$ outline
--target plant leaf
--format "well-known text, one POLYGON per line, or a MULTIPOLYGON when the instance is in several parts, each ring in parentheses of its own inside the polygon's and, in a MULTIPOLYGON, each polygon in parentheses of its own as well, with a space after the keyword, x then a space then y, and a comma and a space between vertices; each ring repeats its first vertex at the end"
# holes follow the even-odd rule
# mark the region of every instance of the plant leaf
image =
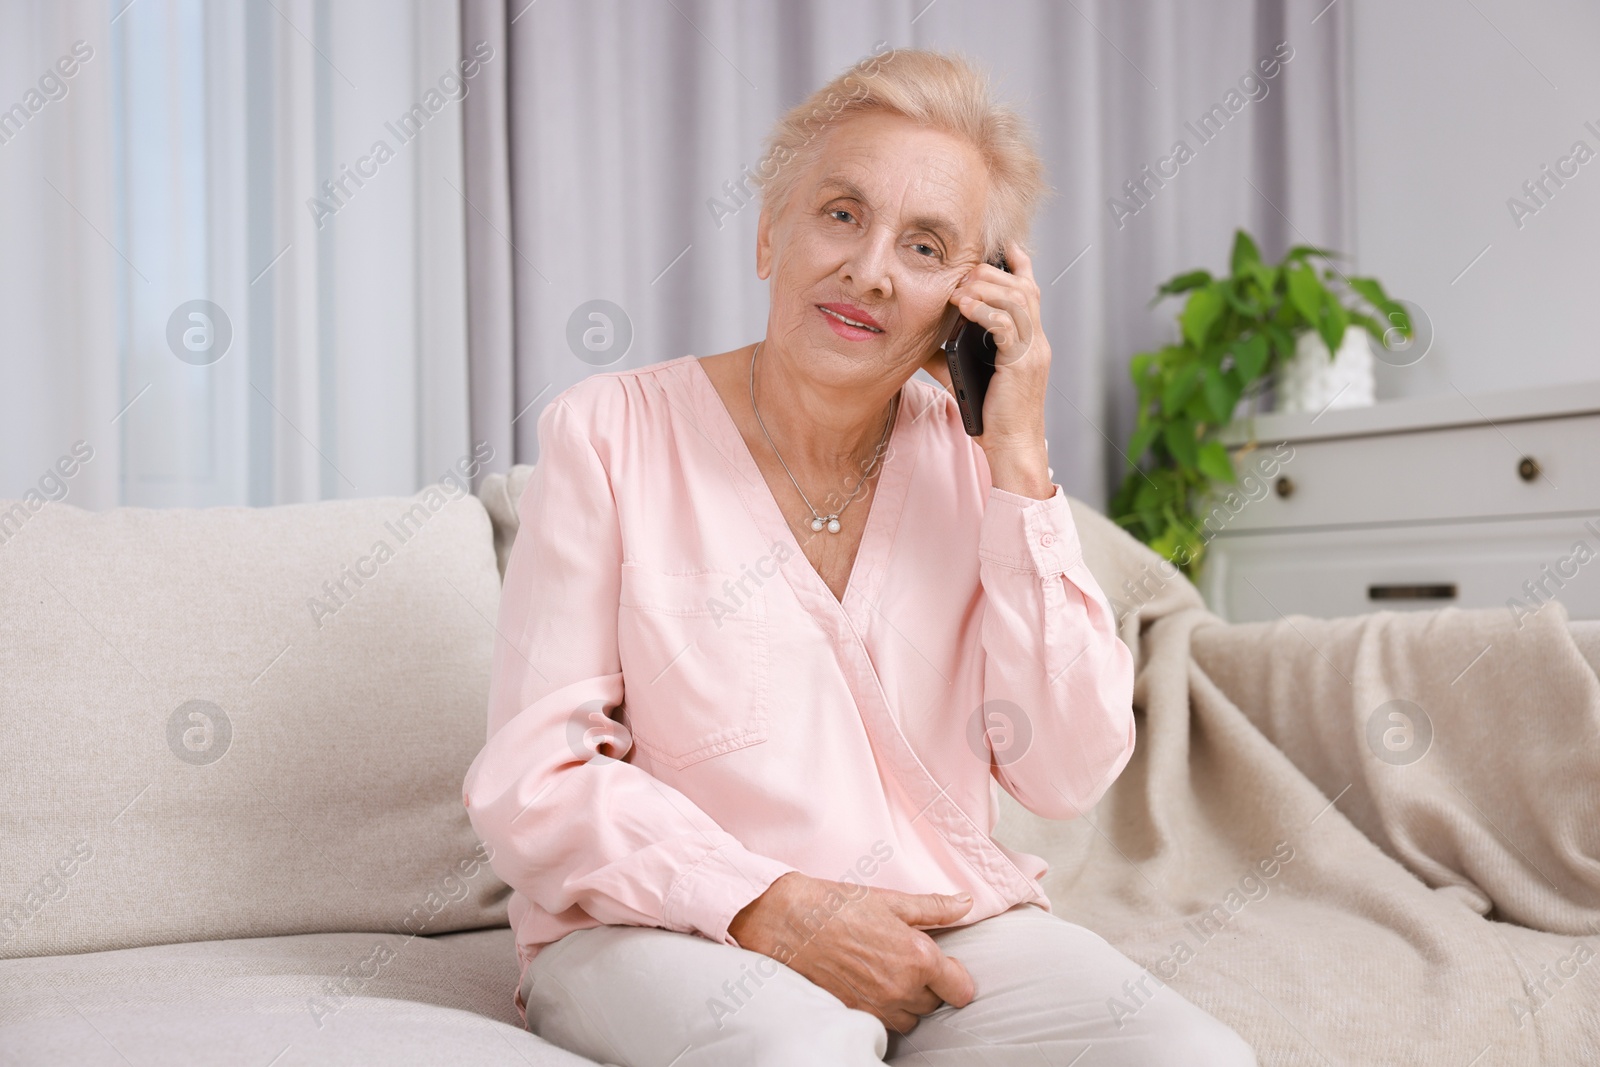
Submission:
POLYGON ((1380 339, 1388 347, 1386 339, 1387 333, 1390 329, 1398 330, 1403 337, 1410 338, 1414 336, 1414 327, 1410 317, 1403 307, 1396 305, 1392 309, 1387 311, 1384 317, 1391 323, 1380 339))
POLYGON ((1277 291, 1282 270, 1278 267, 1261 263, 1255 263, 1248 266, 1248 274, 1260 287, 1263 292, 1268 298, 1277 291))
POLYGON ((1351 324, 1365 329, 1378 345, 1384 345, 1385 328, 1381 323, 1366 314, 1346 309, 1351 324))
POLYGON ((1142 512, 1154 513, 1159 511, 1163 501, 1162 479, 1158 477, 1152 477, 1141 481, 1138 487, 1135 498, 1135 507, 1142 512))
MULTIPOLYGON (((1293 357, 1296 346, 1294 336, 1289 330, 1274 322, 1268 322, 1264 328, 1271 343, 1271 348, 1278 355, 1280 364, 1293 357)), ((1269 360, 1268 371, 1272 368, 1269 360)))
POLYGON ((1246 340, 1236 343, 1232 349, 1241 380, 1241 384, 1246 386, 1262 376, 1266 368, 1270 354, 1269 340, 1264 333, 1256 333, 1246 340))
POLYGON ((1247 278, 1239 278, 1222 282, 1220 287, 1229 305, 1242 316, 1248 319, 1256 319, 1261 317, 1265 310, 1260 303, 1246 295, 1247 278))
POLYGON ((1214 279, 1208 270, 1200 269, 1177 275, 1158 288, 1157 301, 1161 296, 1176 294, 1199 288, 1210 283, 1214 279))
POLYGON ((1340 254, 1336 251, 1309 245, 1298 245, 1291 248, 1285 256, 1283 262, 1287 263, 1292 261, 1302 263, 1309 257, 1313 256, 1324 259, 1335 259, 1340 258, 1340 254))
POLYGON ((1386 293, 1377 279, 1368 277, 1350 277, 1348 280, 1350 288, 1367 300, 1371 305, 1381 311, 1385 311, 1397 304, 1386 293))
POLYGON ((1261 263, 1261 258, 1258 247, 1254 241, 1243 229, 1237 230, 1231 257, 1231 270, 1234 275, 1239 275, 1244 272, 1250 263, 1261 263))
POLYGON ((1195 424, 1188 418, 1179 418, 1165 424, 1162 431, 1162 439, 1171 455, 1181 466, 1192 468, 1196 465, 1198 448, 1195 438, 1195 424))
POLYGON ((1322 318, 1322 309, 1328 298, 1328 294, 1312 268, 1303 263, 1287 271, 1289 302, 1305 321, 1306 325, 1314 328, 1320 325, 1322 318))
POLYGON ((1225 446, 1221 442, 1213 440, 1204 443, 1198 450, 1197 465, 1200 471, 1213 480, 1230 483, 1235 481, 1235 471, 1230 457, 1225 446))
POLYGON ((1181 409, 1194 390, 1201 367, 1197 361, 1181 367, 1167 383, 1162 395, 1163 411, 1174 412, 1181 409))
POLYGON ((1126 455, 1129 467, 1137 466, 1138 462, 1153 442, 1160 431, 1162 425, 1157 421, 1143 421, 1130 437, 1126 455))
POLYGON ((1135 385, 1142 387, 1148 375, 1157 356, 1155 352, 1146 352, 1134 355, 1130 360, 1129 367, 1130 378, 1135 385))
MULTIPOLYGON (((1376 309, 1390 325, 1372 334, 1383 344, 1383 339, 1391 329, 1396 330, 1405 338, 1412 336, 1412 326, 1409 315, 1399 303, 1388 296, 1378 279, 1367 277, 1350 277, 1349 282, 1350 287, 1376 309)), ((1368 332, 1373 332, 1369 325, 1368 332)))
POLYGON ((1193 292, 1180 316, 1184 336, 1197 349, 1203 348, 1208 333, 1222 313, 1225 301, 1217 285, 1208 285, 1193 292))
POLYGON ((1181 538, 1181 532, 1177 526, 1168 526, 1161 534, 1149 543, 1149 547, 1162 558, 1170 562, 1178 547, 1178 543, 1181 538))
POLYGON ((1225 424, 1231 420, 1233 409, 1239 400, 1239 392, 1228 384, 1224 376, 1216 367, 1207 366, 1202 377, 1202 386, 1208 406, 1212 415, 1211 421, 1219 425, 1225 424))
POLYGON ((1182 410, 1182 414, 1186 416, 1196 425, 1210 424, 1214 421, 1211 405, 1202 389, 1197 389, 1182 410))
POLYGON ((1323 314, 1317 325, 1318 332, 1327 346, 1331 356, 1336 354, 1342 344, 1345 331, 1348 324, 1348 313, 1345 308, 1332 298, 1330 294, 1325 294, 1325 302, 1323 308, 1323 314))

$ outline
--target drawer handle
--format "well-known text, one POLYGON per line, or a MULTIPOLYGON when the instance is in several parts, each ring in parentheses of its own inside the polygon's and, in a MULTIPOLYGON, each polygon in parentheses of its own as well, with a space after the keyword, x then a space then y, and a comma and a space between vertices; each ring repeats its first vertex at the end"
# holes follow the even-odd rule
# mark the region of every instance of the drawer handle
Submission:
POLYGON ((1457 587, 1455 583, 1442 583, 1438 584, 1376 584, 1368 586, 1368 598, 1373 601, 1396 600, 1454 600, 1457 596, 1457 587))
POLYGON ((1518 475, 1526 482, 1532 482, 1541 475, 1541 466, 1535 458, 1530 456, 1521 457, 1518 467, 1518 475))

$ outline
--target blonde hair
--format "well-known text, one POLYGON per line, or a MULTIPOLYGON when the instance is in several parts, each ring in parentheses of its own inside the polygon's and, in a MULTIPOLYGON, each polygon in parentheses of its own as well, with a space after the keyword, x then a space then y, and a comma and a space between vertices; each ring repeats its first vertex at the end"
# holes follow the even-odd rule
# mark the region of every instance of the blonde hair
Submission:
POLYGON ((990 99, 988 78, 961 56, 926 50, 896 49, 864 58, 783 115, 766 139, 764 156, 756 178, 764 204, 778 215, 787 203, 801 174, 821 156, 828 132, 853 114, 889 112, 962 138, 975 147, 986 165, 990 186, 981 239, 986 261, 1000 251, 1006 239, 1020 242, 1027 236, 1037 207, 1050 190, 1028 124, 1017 112, 990 99))

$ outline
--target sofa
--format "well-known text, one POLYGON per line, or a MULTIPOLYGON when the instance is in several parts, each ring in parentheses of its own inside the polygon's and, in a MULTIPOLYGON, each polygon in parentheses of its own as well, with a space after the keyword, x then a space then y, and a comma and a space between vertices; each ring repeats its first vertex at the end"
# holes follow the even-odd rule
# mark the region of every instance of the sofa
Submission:
MULTIPOLYGON (((476 495, 453 476, 414 495, 259 508, 81 510, 64 501, 0 500, 0 748, 5 754, 3 863, 0 870, 0 1064, 269 1064, 590 1065, 522 1029, 512 1000, 519 971, 506 898, 462 807, 462 776, 483 743, 499 587, 529 466, 485 478, 476 495)), ((1316 944, 1315 884, 1338 886, 1333 846, 1311 840, 1269 902, 1255 904, 1173 983, 1245 1032, 1265 1063, 1326 1063, 1343 1025, 1366 1026, 1340 1005, 1331 975, 1350 973, 1372 986, 1392 964, 1316 944), (1271 958, 1275 970, 1244 970, 1271 958)), ((1005 797, 1000 837, 1053 863, 1046 888, 1063 913, 1101 924, 1111 940, 1154 968, 1189 907, 1135 900, 1150 877, 1178 886, 1176 860, 1150 846, 1139 791, 1168 790, 1185 812, 1194 806, 1156 775, 1189 727, 1140 718, 1154 757, 1141 752, 1107 807, 1068 824, 1033 818, 1005 797), (1123 879, 1096 898, 1089 889, 1100 876, 1123 879)), ((1194 734, 1194 773, 1215 762, 1219 737, 1282 777, 1317 827, 1370 854, 1391 892, 1430 901, 1429 889, 1380 851, 1267 741, 1273 724, 1232 711, 1194 734)), ((1520 935, 1546 955, 1569 942, 1483 919, 1448 896, 1439 899, 1441 936, 1520 935)), ((1237 640, 1254 657, 1263 632, 1214 624, 1193 654, 1215 675, 1246 656, 1220 657, 1216 646, 1237 640)), ((1437 948, 1399 946, 1393 959, 1445 978, 1437 948)), ((1560 1002, 1534 1021, 1588 1031, 1560 1002)), ((1590 664, 1600 663, 1600 629, 1588 627, 1579 645, 1590 664)), ((1197 909, 1219 890, 1195 879, 1183 890, 1197 909)), ((1108 556, 1088 559, 1105 589, 1117 590, 1108 556)), ((1090 542, 1109 543, 1090 515, 1074 503, 1090 542)), ((1503 977, 1476 981, 1497 1011, 1503 977)), ((1533 1047, 1481 1063, 1541 1061, 1533 1047)), ((1304 619, 1282 635, 1285 650, 1303 645, 1304 619)), ((1218 825, 1241 824, 1253 816, 1243 809, 1218 812, 1218 825)), ((1194 597, 1186 582, 1167 586, 1161 597, 1194 597)), ((1568 987, 1565 1002, 1588 1004, 1590 992, 1568 987)), ((1128 617, 1123 639, 1139 643, 1137 618, 1128 617)), ((1150 691, 1151 708, 1183 706, 1150 691)), ((1460 1047, 1478 1040, 1459 1018, 1460 1047)), ((1232 856, 1215 868, 1235 878, 1232 856)), ((1403 1062, 1364 1055, 1345 1062, 1403 1062)))
POLYGON ((494 876, 461 802, 462 777, 482 744, 500 571, 489 509, 453 477, 410 498, 377 498, 261 508, 82 510, 65 501, 0 500, 0 751, 4 752, 0 941, 0 1064, 236 1064, 254 1067, 362 1063, 542 1067, 591 1064, 523 1030, 512 1001, 519 969, 505 909, 510 890, 494 876))

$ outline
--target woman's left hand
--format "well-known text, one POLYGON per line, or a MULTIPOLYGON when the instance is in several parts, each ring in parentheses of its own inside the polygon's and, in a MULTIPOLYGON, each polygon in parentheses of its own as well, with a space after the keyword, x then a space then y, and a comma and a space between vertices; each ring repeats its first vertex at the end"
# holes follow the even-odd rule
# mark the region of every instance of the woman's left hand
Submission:
POLYGON ((949 299, 965 317, 984 326, 994 335, 997 347, 996 368, 983 404, 983 434, 976 438, 985 453, 995 487, 1038 499, 1054 496, 1044 435, 1045 405, 1052 351, 1040 322, 1040 295, 1029 257, 1018 243, 1008 242, 1004 250, 1011 274, 987 263, 979 264, 956 288, 949 299))

